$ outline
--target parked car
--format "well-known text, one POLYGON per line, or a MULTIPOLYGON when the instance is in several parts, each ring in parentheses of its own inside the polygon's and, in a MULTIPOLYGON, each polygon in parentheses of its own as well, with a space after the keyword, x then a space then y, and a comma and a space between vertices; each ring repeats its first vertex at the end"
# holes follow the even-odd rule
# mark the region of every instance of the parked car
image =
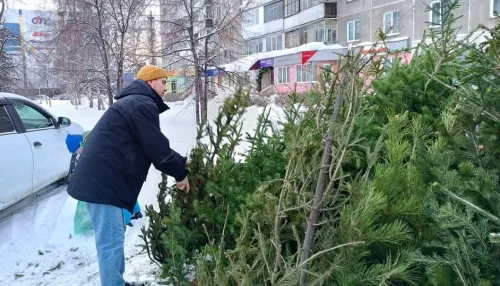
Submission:
POLYGON ((77 156, 69 151, 66 145, 66 138, 71 134, 83 134, 84 130, 80 125, 71 122, 69 118, 55 116, 45 109, 34 102, 20 95, 0 92, 0 211, 16 203, 30 195, 55 182, 63 180, 67 183, 71 177, 77 156))

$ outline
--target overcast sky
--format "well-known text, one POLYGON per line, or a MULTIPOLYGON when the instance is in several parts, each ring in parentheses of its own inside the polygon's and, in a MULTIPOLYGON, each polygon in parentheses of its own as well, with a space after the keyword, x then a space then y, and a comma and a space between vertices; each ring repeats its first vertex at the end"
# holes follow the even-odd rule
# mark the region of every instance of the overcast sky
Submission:
POLYGON ((53 1, 51 0, 7 0, 7 7, 13 9, 18 9, 37 10, 55 10, 55 5, 53 1))
MULTIPOLYGON (((7 0, 7 4, 8 8, 15 9, 38 10, 56 10, 56 5, 57 1, 53 0, 7 0)), ((149 11, 153 11, 154 16, 155 15, 159 14, 157 5, 155 0, 151 0, 153 1, 149 7, 145 7, 145 12, 149 15, 149 11)))

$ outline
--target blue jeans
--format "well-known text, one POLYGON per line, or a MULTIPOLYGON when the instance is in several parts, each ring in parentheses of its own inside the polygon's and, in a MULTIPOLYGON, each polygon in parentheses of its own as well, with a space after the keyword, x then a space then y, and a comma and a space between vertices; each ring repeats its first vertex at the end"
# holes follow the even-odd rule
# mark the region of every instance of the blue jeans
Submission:
POLYGON ((126 226, 124 222, 124 218, 122 209, 114 206, 101 204, 87 203, 87 207, 94 227, 96 245, 101 284, 103 286, 124 286, 125 282, 123 278, 123 274, 125 270, 124 243, 125 231, 126 226))

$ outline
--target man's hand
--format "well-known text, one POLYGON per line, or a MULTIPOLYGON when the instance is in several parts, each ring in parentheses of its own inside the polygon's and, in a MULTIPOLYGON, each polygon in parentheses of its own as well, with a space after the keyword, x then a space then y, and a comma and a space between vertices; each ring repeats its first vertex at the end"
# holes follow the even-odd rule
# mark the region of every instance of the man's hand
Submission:
POLYGON ((179 190, 184 190, 187 192, 185 193, 189 193, 190 187, 187 175, 181 182, 178 182, 176 183, 179 190))
POLYGON ((190 160, 186 160, 185 165, 185 167, 190 167, 191 163, 191 161, 190 160))

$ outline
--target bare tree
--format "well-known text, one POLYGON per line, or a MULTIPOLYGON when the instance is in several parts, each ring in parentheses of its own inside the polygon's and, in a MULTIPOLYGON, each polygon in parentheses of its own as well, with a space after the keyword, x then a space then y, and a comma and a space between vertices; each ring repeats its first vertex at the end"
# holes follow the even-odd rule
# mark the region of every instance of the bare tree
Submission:
POLYGON ((14 66, 10 57, 7 53, 5 47, 10 37, 10 33, 3 27, 3 17, 6 5, 5 0, 0 0, 0 90, 4 89, 9 86, 13 83, 12 76, 14 66))
POLYGON ((128 68, 136 66, 136 62, 131 61, 137 58, 137 44, 142 32, 141 26, 145 17, 143 7, 147 6, 150 0, 59 0, 58 8, 61 15, 60 26, 59 44, 66 57, 59 62, 59 70, 67 74, 66 78, 73 78, 68 80, 79 86, 73 90, 80 92, 84 89, 93 99, 93 94, 98 94, 104 90, 107 95, 109 106, 113 103, 114 95, 123 89, 123 80, 124 74, 128 68), (78 80, 74 78, 77 73, 78 80))
POLYGON ((198 123, 207 120, 207 104, 210 79, 207 74, 208 69, 220 69, 220 65, 225 62, 230 61, 241 51, 242 35, 243 12, 248 2, 244 3, 240 0, 162 0, 161 5, 162 16, 161 23, 163 28, 162 41, 162 57, 167 59, 167 65, 174 69, 194 70, 194 79, 192 83, 194 87, 196 102, 196 119, 198 123))
POLYGON ((5 0, 0 0, 0 21, 3 21, 3 16, 5 9, 6 3, 5 5, 5 0))

